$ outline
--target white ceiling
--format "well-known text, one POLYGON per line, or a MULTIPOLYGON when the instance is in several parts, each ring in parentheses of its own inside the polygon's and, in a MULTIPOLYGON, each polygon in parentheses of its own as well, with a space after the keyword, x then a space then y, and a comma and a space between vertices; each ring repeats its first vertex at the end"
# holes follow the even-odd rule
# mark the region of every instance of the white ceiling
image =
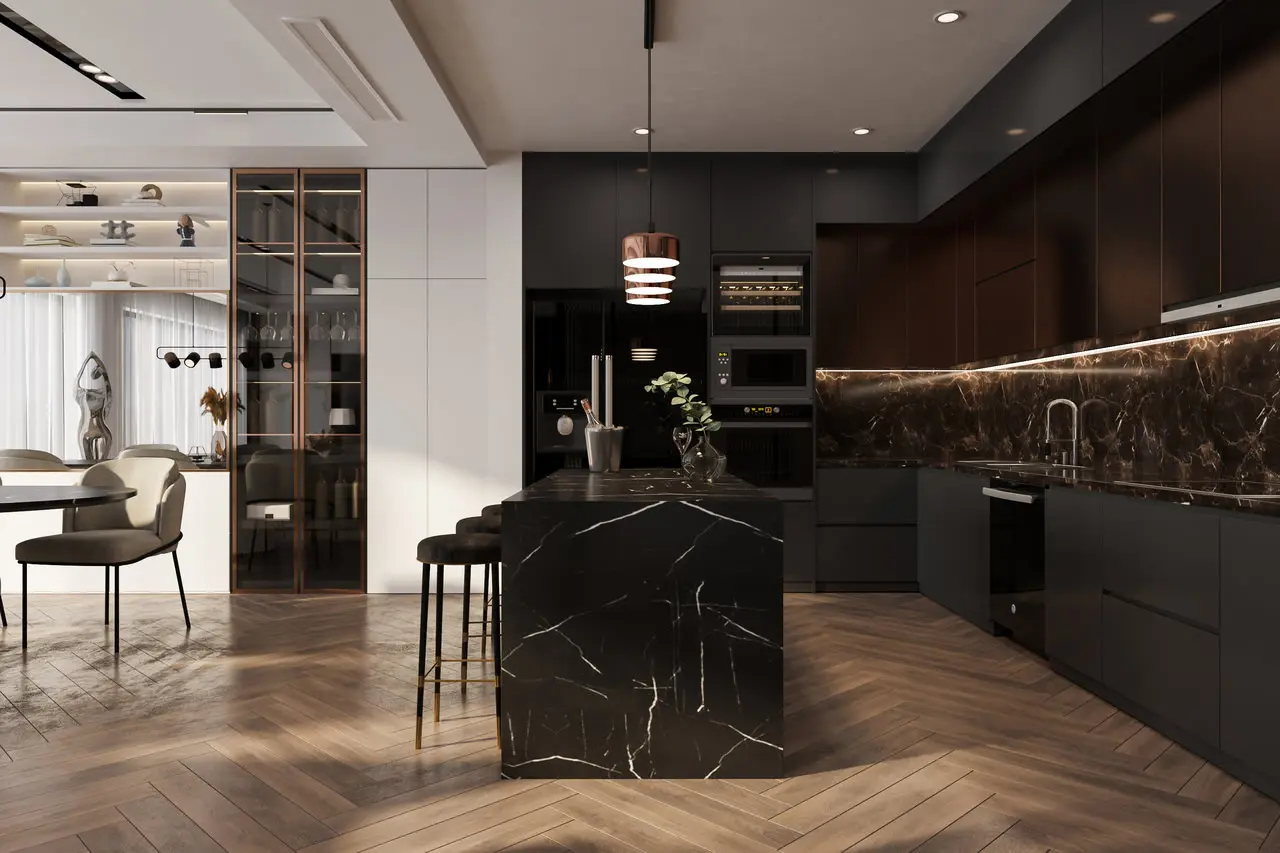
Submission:
MULTIPOLYGON (((1067 4, 1068 0, 660 0, 654 63, 654 145, 661 150, 746 151, 916 151, 1067 4), (951 2, 968 13, 963 22, 942 27, 931 19, 951 2), (855 138, 849 131, 859 125, 875 127, 874 135, 855 138)), ((472 120, 485 150, 620 150, 642 147, 630 129, 645 123, 645 54, 642 44, 642 1, 632 0, 405 0, 472 120)))

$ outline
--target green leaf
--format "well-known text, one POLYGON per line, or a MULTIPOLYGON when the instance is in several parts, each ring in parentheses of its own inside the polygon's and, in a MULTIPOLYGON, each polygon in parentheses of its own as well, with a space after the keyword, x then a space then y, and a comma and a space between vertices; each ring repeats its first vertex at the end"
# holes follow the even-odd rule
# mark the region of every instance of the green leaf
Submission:
POLYGON ((672 406, 680 406, 685 404, 685 399, 678 397, 673 397, 670 402, 672 406))
POLYGON ((705 422, 710 421, 712 417, 710 411, 702 413, 699 421, 705 422))
POLYGON ((678 378, 678 382, 685 385, 692 384, 690 379, 687 375, 683 375, 678 378))
POLYGON ((704 428, 706 432, 707 431, 711 432, 718 431, 721 427, 720 422, 713 421, 713 422, 706 424, 704 428))
POLYGON ((644 388, 645 392, 653 392, 654 390, 654 386, 652 385, 645 385, 644 388))

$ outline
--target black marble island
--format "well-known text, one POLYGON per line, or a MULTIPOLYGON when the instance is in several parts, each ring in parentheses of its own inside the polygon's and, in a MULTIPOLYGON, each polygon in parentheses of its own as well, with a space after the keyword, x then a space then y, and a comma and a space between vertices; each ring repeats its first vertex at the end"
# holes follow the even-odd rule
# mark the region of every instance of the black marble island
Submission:
POLYGON ((783 775, 783 724, 782 503, 740 480, 726 476, 713 485, 693 484, 673 471, 647 469, 608 474, 562 471, 538 482, 503 503, 501 751, 505 778, 777 778, 783 775))

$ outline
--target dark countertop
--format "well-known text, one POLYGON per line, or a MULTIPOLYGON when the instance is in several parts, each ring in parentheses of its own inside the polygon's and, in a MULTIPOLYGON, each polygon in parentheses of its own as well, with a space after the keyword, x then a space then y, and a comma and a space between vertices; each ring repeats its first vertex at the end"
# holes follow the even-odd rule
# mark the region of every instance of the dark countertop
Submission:
POLYGON ((615 473, 592 474, 582 470, 562 470, 540 480, 508 498, 503 502, 545 501, 554 502, 647 502, 671 500, 713 500, 774 501, 773 497, 758 488, 730 475, 723 475, 714 484, 692 483, 680 472, 670 469, 628 469, 615 473))
POLYGON ((1204 507, 1280 517, 1280 483, 1257 484, 1275 494, 1272 498, 1250 497, 1202 491, 1204 482, 1215 479, 1211 473, 1189 477, 1183 472, 1142 472, 1089 468, 1073 469, 1017 469, 992 464, 990 460, 943 460, 864 458, 827 458, 817 460, 818 469, 849 469, 928 468, 984 474, 1010 483, 1041 487, 1068 487, 1204 507))
POLYGON ((67 486, 29 486, 12 485, 0 487, 0 512, 20 512, 95 506, 127 500, 137 494, 137 490, 130 488, 102 488, 73 485, 67 486))

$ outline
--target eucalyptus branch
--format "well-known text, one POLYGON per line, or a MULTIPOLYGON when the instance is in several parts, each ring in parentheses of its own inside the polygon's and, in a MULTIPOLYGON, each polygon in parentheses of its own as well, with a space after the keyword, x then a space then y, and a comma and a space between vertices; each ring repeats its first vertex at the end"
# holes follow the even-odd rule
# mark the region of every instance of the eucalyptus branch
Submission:
POLYGON ((667 371, 644 387, 646 392, 660 394, 669 398, 671 406, 678 406, 684 419, 682 425, 696 432, 713 432, 720 429, 721 424, 713 418, 710 406, 691 390, 691 381, 688 375, 667 371))

